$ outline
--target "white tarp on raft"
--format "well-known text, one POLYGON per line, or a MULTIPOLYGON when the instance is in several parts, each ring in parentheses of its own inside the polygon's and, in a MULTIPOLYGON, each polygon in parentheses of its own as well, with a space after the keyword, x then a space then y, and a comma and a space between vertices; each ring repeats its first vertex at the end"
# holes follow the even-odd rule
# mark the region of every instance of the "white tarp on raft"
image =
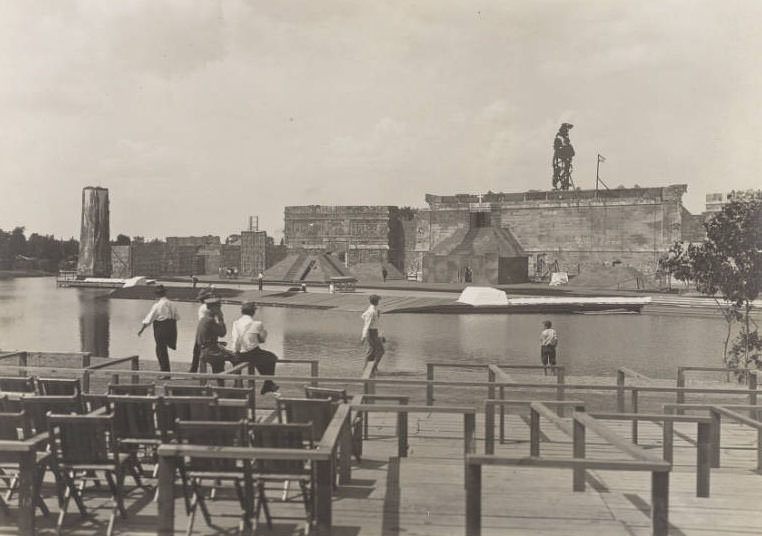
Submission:
POLYGON ((457 302, 475 306, 498 305, 508 305, 508 297, 504 291, 490 287, 479 287, 471 286, 465 288, 460 295, 457 302))

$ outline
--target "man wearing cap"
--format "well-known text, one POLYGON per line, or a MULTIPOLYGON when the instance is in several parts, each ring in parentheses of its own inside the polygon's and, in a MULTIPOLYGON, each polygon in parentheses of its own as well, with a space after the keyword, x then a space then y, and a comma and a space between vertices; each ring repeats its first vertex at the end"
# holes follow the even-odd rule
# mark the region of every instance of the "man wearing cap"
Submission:
POLYGON ((170 364, 168 352, 168 348, 176 350, 177 332, 177 327, 176 323, 179 318, 176 308, 166 296, 166 288, 162 285, 158 285, 155 290, 155 294, 159 298, 142 322, 142 326, 138 333, 138 337, 149 325, 153 324, 154 337, 156 345, 155 350, 161 371, 170 372, 170 364))
MULTIPOLYGON (((197 297, 198 300, 201 304, 198 310, 198 319, 200 320, 206 315, 207 307, 204 300, 214 297, 213 293, 207 288, 200 291, 197 297)), ((189 372, 197 372, 199 365, 200 348, 194 337, 194 343, 191 367, 189 372)))
POLYGON ((226 333, 226 328, 221 308, 221 299, 214 297, 210 297, 205 300, 206 309, 206 313, 199 321, 196 333, 196 342, 200 349, 199 358, 201 362, 209 365, 213 373, 217 374, 224 371, 225 361, 235 361, 234 354, 222 346, 218 341, 218 337, 223 337, 226 333))
POLYGON ((369 298, 370 305, 361 316, 364 322, 360 340, 365 344, 366 350, 366 360, 378 362, 381 358, 385 351, 383 344, 384 339, 379 336, 380 324, 380 312, 377 307, 381 298, 377 295, 373 294, 369 298))
MULTIPOLYGON (((233 323, 232 331, 233 349, 237 356, 239 363, 245 361, 255 368, 262 375, 273 376, 278 358, 274 353, 262 349, 260 344, 266 342, 267 332, 262 322, 253 319, 256 309, 255 303, 248 302, 241 305, 241 317, 233 323)), ((269 392, 275 392, 279 391, 279 386, 270 380, 265 380, 260 392, 263 395, 269 392)))

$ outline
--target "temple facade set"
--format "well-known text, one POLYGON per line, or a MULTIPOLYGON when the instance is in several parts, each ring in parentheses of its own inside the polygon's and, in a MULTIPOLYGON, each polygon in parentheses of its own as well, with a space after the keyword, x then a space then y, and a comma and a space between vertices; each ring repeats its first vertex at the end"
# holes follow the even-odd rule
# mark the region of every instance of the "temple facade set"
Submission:
POLYGON ((278 247, 265 231, 249 230, 230 237, 223 243, 218 236, 175 237, 120 246, 109 244, 109 212, 108 189, 88 187, 83 190, 82 226, 78 272, 80 276, 113 277, 222 274, 232 268, 239 277, 253 277, 263 270, 268 280, 295 281, 326 281, 333 276, 352 276, 362 280, 380 280, 383 273, 390 279, 413 279, 426 282, 468 282, 490 284, 521 283, 555 270, 578 274, 584 265, 621 264, 652 275, 660 258, 676 240, 701 241, 705 215, 692 215, 683 207, 682 197, 687 191, 686 184, 659 187, 606 190, 561 190, 474 194, 426 195, 426 208, 386 206, 287 206, 284 213, 284 244, 278 247))
POLYGON ((505 284, 524 282, 552 267, 576 274, 585 264, 623 264, 649 274, 655 272, 658 260, 675 240, 701 240, 703 216, 691 215, 682 205, 682 197, 687 190, 686 184, 649 188, 622 188, 614 190, 562 190, 480 194, 426 195, 427 208, 414 209, 385 206, 286 206, 284 235, 289 254, 282 263, 302 263, 309 275, 307 259, 312 258, 314 270, 330 264, 319 256, 326 255, 351 272, 356 265, 361 273, 371 269, 368 265, 391 265, 404 277, 429 282, 471 281, 476 283, 505 284))

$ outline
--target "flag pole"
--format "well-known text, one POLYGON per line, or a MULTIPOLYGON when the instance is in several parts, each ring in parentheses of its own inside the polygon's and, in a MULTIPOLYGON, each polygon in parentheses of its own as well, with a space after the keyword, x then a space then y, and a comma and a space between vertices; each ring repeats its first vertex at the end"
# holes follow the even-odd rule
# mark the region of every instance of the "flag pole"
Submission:
POLYGON ((599 174, 600 160, 601 156, 599 153, 597 156, 596 176, 595 197, 597 200, 598 194, 599 178, 599 174))

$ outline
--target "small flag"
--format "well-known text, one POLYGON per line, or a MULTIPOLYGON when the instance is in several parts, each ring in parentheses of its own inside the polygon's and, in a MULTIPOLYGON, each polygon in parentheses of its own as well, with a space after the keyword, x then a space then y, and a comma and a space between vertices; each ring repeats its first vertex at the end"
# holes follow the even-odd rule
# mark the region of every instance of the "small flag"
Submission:
POLYGON ((598 155, 598 162, 601 163, 606 161, 606 158, 603 156, 599 154, 598 155))

